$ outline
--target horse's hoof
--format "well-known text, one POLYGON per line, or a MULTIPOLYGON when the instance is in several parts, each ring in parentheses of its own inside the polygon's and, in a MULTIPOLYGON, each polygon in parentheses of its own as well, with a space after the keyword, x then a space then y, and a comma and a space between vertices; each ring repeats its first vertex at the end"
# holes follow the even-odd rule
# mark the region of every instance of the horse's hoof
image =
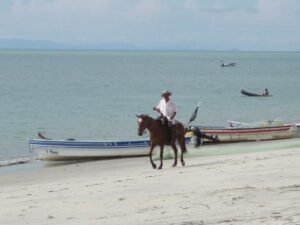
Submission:
POLYGON ((158 168, 158 170, 162 169, 162 165, 161 164, 158 168))
POLYGON ((181 161, 182 166, 185 166, 185 162, 183 161, 181 161))
POLYGON ((176 167, 177 165, 178 164, 173 164, 172 167, 176 167))
POLYGON ((154 164, 152 164, 153 169, 156 169, 156 165, 154 164))

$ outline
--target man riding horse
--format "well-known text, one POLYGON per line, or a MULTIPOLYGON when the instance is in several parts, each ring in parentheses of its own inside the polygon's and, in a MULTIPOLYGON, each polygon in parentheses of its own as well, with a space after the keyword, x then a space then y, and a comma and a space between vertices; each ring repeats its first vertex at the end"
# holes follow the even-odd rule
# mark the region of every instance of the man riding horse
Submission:
POLYGON ((161 116, 166 127, 166 131, 168 134, 169 143, 174 137, 175 135, 176 134, 174 129, 173 128, 175 124, 176 108, 175 104, 170 100, 170 96, 173 94, 170 91, 166 90, 162 92, 161 97, 163 97, 159 102, 156 107, 153 107, 153 111, 154 110, 161 114, 161 116))
MULTIPOLYGON (((185 126, 181 123, 179 121, 175 121, 174 117, 176 116, 176 108, 174 103, 170 100, 171 92, 166 90, 161 93, 162 98, 156 107, 152 109, 160 113, 163 118, 164 123, 145 114, 137 115, 138 119, 138 135, 141 136, 147 128, 149 132, 150 144, 149 156, 152 167, 155 169, 157 165, 153 162, 152 155, 153 151, 156 146, 160 146, 160 164, 158 169, 162 169, 163 165, 163 153, 165 145, 171 145, 174 152, 174 162, 172 166, 175 167, 177 164, 177 156, 178 150, 176 146, 176 142, 180 147, 181 153, 180 160, 183 167, 185 164, 183 157, 183 154, 187 151, 185 143, 185 134, 190 128, 185 126)), ((202 134, 199 129, 195 133, 198 138, 198 143, 202 142, 200 139, 202 134)), ((198 106, 190 120, 191 123, 196 117, 198 106)))

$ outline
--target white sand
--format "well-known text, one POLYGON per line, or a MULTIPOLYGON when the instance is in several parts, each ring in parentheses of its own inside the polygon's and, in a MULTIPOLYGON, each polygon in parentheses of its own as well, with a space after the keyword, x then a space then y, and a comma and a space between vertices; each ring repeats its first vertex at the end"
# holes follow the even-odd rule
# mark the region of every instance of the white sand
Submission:
POLYGON ((177 224, 184 225, 207 224, 248 224, 293 225, 300 224, 300 148, 234 155, 186 158, 186 166, 171 167, 172 160, 165 160, 163 170, 153 170, 147 158, 121 159, 102 161, 98 161, 46 167, 38 171, 11 173, 13 174, 0 174, 0 224, 28 224, 32 225, 65 224, 79 225, 108 224, 112 225, 127 224, 139 225, 144 224, 177 224))

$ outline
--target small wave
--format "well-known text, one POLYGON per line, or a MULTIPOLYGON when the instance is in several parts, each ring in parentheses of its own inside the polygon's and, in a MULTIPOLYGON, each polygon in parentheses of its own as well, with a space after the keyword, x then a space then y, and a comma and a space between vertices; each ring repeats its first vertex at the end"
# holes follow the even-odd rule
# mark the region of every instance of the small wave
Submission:
POLYGON ((23 164, 30 163, 36 161, 36 159, 34 158, 14 158, 16 159, 2 160, 0 162, 0 167, 10 166, 12 165, 23 164))

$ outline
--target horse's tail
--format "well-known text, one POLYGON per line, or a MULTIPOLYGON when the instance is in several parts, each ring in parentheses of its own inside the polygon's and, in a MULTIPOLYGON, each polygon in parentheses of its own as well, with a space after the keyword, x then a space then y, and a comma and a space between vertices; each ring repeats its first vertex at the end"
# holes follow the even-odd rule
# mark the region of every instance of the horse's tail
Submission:
POLYGON ((190 131, 181 124, 183 129, 183 135, 182 140, 183 138, 182 148, 182 152, 184 153, 188 152, 187 151, 185 140, 185 135, 190 131))

